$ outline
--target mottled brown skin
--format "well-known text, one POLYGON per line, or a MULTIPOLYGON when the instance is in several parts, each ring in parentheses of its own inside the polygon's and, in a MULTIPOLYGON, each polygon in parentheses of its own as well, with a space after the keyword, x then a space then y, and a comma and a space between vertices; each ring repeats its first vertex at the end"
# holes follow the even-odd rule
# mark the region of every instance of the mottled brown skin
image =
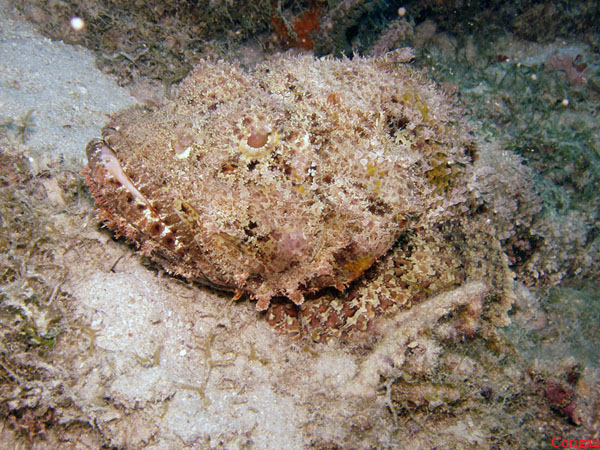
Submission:
POLYGON ((200 64, 178 88, 173 99, 154 112, 133 108, 116 114, 103 131, 103 138, 91 141, 86 149, 89 163, 84 173, 98 209, 99 220, 174 273, 219 289, 251 294, 260 310, 265 310, 273 297, 284 296, 301 305, 305 294, 330 287, 342 290, 389 250, 404 230, 435 224, 453 214, 452 209, 465 201, 464 169, 470 163, 465 151, 469 143, 448 100, 409 68, 388 57, 374 59, 343 60, 283 57, 248 72, 224 62, 200 64))

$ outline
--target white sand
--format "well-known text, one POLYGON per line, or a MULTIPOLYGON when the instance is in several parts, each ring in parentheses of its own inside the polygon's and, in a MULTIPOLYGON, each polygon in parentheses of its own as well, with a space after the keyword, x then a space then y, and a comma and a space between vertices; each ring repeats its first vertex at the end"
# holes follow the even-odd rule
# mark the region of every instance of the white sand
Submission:
POLYGON ((19 19, 6 0, 0 0, 0 123, 12 121, 17 123, 32 109, 33 127, 26 135, 26 142, 33 150, 31 156, 39 169, 50 161, 62 156, 74 168, 83 165, 85 158, 85 144, 100 133, 102 125, 108 120, 106 115, 136 103, 126 89, 119 88, 113 78, 102 73, 94 66, 94 57, 88 50, 49 40, 38 33, 27 23, 19 19))

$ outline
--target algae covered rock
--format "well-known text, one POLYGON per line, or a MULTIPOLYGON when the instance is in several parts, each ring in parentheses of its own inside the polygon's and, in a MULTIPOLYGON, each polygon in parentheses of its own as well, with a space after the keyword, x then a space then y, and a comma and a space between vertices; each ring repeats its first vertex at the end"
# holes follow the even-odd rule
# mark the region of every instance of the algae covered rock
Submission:
POLYGON ((405 63, 410 52, 400 50, 378 58, 318 59, 308 56, 283 56, 248 70, 223 61, 202 63, 175 89, 173 97, 156 110, 129 109, 114 115, 103 131, 103 138, 88 143, 88 166, 84 172, 104 224, 137 245, 170 272, 221 289, 250 294, 260 311, 266 309, 273 297, 286 296, 299 306, 306 295, 330 287, 342 291, 391 249, 402 234, 412 230, 431 228, 466 209, 468 176, 473 148, 457 109, 443 93, 405 63))

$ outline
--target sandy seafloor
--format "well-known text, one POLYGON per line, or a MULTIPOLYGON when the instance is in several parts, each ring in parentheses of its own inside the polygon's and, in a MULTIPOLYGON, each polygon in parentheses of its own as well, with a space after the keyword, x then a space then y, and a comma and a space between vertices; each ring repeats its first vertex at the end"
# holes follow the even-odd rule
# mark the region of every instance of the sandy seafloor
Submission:
MULTIPOLYGON (((28 440, 6 421, 0 431, 0 448, 80 448, 100 448, 105 445, 126 449, 235 448, 278 449, 332 448, 354 434, 350 448, 431 448, 448 441, 459 448, 489 448, 490 425, 468 415, 456 418, 451 429, 415 430, 407 435, 395 431, 388 390, 381 383, 381 376, 389 373, 400 348, 417 342, 419 332, 432 326, 444 314, 485 291, 485 286, 475 281, 396 317, 388 326, 388 332, 375 348, 363 351, 331 345, 310 349, 273 331, 248 301, 233 305, 230 296, 184 283, 155 268, 147 268, 131 248, 115 241, 110 233, 97 227, 91 215, 70 216, 54 183, 47 183, 49 211, 58 212, 55 223, 64 225, 60 232, 71 244, 58 261, 69 272, 60 288, 70 296, 69 312, 73 325, 67 350, 49 365, 47 378, 63 382, 55 404, 63 423, 81 422, 81 427, 66 427, 58 437, 51 427, 28 440)), ((35 173, 56 167, 77 173, 85 163, 85 144, 98 135, 109 114, 136 103, 127 90, 117 86, 115 80, 96 69, 90 51, 44 38, 11 11, 6 0, 0 0, 0 117, 17 121, 32 110, 33 126, 28 130, 22 147, 35 173)), ((535 301, 525 287, 517 288, 525 303, 535 301)), ((42 393, 30 406, 49 400, 42 393)), ((593 380, 593 369, 585 368, 587 380, 593 380)))

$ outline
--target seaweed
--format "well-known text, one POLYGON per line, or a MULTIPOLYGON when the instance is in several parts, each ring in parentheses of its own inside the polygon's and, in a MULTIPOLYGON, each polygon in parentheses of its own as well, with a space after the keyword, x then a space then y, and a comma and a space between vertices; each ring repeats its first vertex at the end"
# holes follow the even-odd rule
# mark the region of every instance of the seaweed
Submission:
POLYGON ((20 142, 24 144, 29 134, 35 131, 33 117, 35 109, 31 108, 21 118, 17 119, 9 119, 2 123, 0 123, 0 129, 11 130, 15 138, 20 140, 20 142))

